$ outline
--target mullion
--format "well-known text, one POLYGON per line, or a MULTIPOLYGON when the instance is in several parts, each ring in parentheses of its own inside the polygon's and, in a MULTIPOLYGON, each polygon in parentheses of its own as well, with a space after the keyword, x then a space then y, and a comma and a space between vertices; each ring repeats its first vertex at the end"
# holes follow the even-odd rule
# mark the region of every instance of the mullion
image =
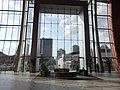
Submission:
MULTIPOLYGON (((51 14, 51 19, 50 30, 50 39, 52 36, 52 13, 51 14)), ((52 12, 52 8, 51 7, 51 12, 52 12)))
MULTIPOLYGON (((64 51, 65 49, 65 6, 64 8, 64 51)), ((65 60, 65 54, 64 56, 64 62, 65 60)))
MULTIPOLYGON (((59 31, 58 29, 59 29, 58 25, 59 27, 59 14, 57 14, 57 51, 58 51, 58 37, 59 33, 58 35, 59 31)), ((57 13, 59 12, 59 7, 57 10, 57 13)))

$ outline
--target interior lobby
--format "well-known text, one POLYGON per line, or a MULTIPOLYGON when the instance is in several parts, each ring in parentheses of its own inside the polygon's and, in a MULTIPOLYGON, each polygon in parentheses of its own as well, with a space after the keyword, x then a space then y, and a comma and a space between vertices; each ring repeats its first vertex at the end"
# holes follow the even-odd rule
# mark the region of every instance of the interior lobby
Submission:
POLYGON ((120 23, 119 0, 0 0, 0 90, 97 90, 120 90, 120 37, 120 23))

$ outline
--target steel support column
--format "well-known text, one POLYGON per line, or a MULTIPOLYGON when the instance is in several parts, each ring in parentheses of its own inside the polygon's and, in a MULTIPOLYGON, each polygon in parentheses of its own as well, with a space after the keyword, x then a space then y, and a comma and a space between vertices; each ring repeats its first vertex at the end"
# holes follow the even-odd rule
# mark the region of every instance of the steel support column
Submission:
POLYGON ((86 62, 86 68, 88 72, 88 63, 90 60, 91 59, 90 54, 90 42, 89 29, 88 16, 88 5, 86 1, 86 5, 85 3, 83 6, 84 11, 83 9, 84 13, 84 28, 85 32, 84 30, 85 34, 85 48, 86 62))
POLYGON ((104 72, 103 64, 101 56, 100 45, 99 40, 98 31, 97 18, 97 0, 94 0, 94 12, 96 13, 94 13, 95 27, 96 41, 96 45, 97 49, 98 59, 100 67, 100 72, 104 72))
POLYGON ((35 0, 34 7, 34 14, 33 25, 33 29, 32 40, 31 53, 29 62, 30 66, 29 69, 30 67, 30 72, 36 72, 36 61, 37 47, 37 43, 38 33, 38 29, 39 15, 39 10, 40 2, 39 4, 40 0, 35 0))
POLYGON ((19 70, 20 65, 19 67, 20 60, 20 56, 22 53, 23 46, 22 48, 23 42, 23 35, 24 31, 22 30, 24 30, 24 26, 25 16, 25 12, 26 0, 23 0, 23 7, 22 12, 21 25, 20 37, 18 47, 16 52, 16 56, 15 61, 16 59, 15 67, 14 71, 16 72, 19 71, 19 70))
POLYGON ((96 71, 96 53, 95 49, 96 51, 95 46, 95 35, 94 31, 95 33, 94 26, 93 13, 93 0, 90 0, 91 4, 91 15, 92 27, 93 40, 93 50, 94 56, 93 54, 94 59, 94 63, 95 73, 96 71))

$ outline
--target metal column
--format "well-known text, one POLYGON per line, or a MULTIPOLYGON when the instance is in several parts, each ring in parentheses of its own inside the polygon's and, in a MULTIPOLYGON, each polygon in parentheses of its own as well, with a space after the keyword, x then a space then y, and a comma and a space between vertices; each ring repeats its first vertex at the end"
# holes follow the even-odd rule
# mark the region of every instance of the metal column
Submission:
POLYGON ((38 33, 38 29, 39 15, 39 10, 40 2, 39 4, 40 0, 35 0, 34 7, 34 14, 33 25, 33 29, 32 40, 31 53, 29 62, 30 66, 29 69, 30 67, 30 72, 36 72, 36 61, 37 47, 37 43, 38 33))

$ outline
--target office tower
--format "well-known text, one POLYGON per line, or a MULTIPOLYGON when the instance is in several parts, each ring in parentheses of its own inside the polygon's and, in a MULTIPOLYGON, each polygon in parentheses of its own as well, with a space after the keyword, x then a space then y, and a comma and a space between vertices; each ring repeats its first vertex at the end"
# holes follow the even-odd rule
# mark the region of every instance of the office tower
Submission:
POLYGON ((44 38, 40 39, 40 53, 42 57, 43 55, 43 58, 48 60, 51 59, 52 55, 52 44, 53 40, 50 38, 44 38))
POLYGON ((57 51, 57 58, 61 57, 63 53, 64 54, 65 54, 65 50, 61 48, 57 51))
POLYGON ((77 45, 73 45, 73 52, 79 52, 79 46, 77 45))

